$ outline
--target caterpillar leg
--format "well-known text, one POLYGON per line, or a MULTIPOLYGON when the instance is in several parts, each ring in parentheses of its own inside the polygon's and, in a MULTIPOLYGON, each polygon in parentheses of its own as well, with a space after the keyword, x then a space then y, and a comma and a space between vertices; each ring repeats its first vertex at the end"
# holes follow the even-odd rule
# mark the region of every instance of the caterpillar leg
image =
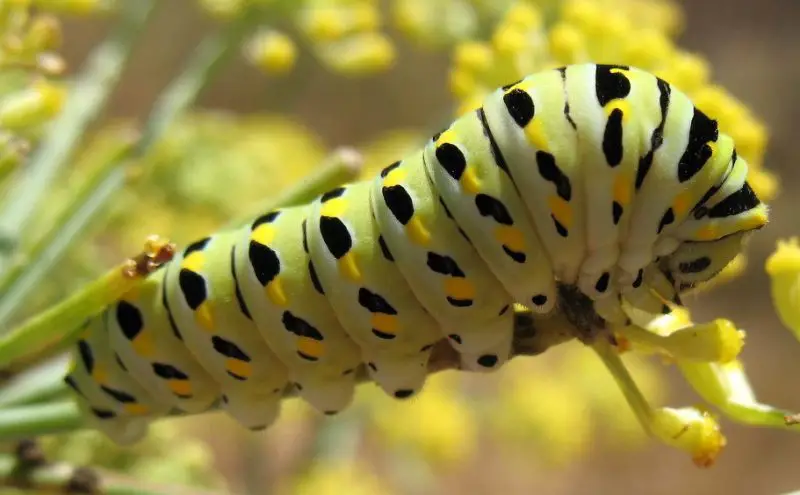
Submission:
POLYGON ((294 384, 299 396, 319 412, 328 415, 336 414, 349 406, 354 398, 355 388, 354 372, 350 372, 346 375, 342 375, 340 378, 326 378, 313 375, 299 376, 294 377, 294 384))
POLYGON ((147 424, 152 418, 165 414, 168 409, 166 405, 158 401, 135 381, 128 373, 121 360, 114 353, 109 344, 105 312, 89 322, 83 336, 76 344, 71 369, 64 379, 65 383, 76 392, 78 405, 91 423, 115 442, 122 444, 129 444, 138 441, 147 432, 147 424))
POLYGON ((491 372, 500 368, 510 358, 513 339, 513 312, 509 310, 502 315, 489 322, 479 329, 474 330, 473 324, 466 324, 462 326, 449 326, 447 330, 450 343, 461 355, 461 365, 463 369, 475 372, 491 372))
POLYGON ((403 399, 413 396, 420 391, 427 377, 428 371, 427 366, 431 349, 429 348, 409 356, 380 355, 368 356, 367 361, 368 371, 372 379, 389 395, 396 398, 403 399))
POLYGON ((260 431, 266 429, 276 420, 279 415, 283 389, 281 388, 262 395, 246 395, 242 394, 228 395, 222 394, 220 407, 244 428, 254 431, 260 431))

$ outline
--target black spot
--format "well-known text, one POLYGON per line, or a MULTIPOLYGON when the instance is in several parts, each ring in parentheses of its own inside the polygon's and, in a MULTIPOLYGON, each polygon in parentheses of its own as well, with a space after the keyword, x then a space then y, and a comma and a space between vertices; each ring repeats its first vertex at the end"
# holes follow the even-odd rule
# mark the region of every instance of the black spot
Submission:
POLYGON ((743 186, 736 192, 726 197, 721 201, 710 209, 708 214, 710 218, 723 218, 733 216, 754 208, 761 203, 750 186, 746 181, 743 186))
POLYGON ((346 189, 345 187, 337 187, 326 192, 322 195, 320 199, 322 203, 323 203, 335 198, 341 197, 344 193, 346 189))
POLYGON ((249 429, 250 431, 257 432, 266 430, 268 427, 268 425, 258 425, 254 426, 251 426, 249 429))
POLYGON ((234 244, 231 251, 231 275, 234 282, 236 300, 240 310, 245 317, 252 320, 252 317, 243 297, 237 274, 235 252, 236 248, 234 244))
POLYGON ((494 163, 501 169, 513 180, 505 158, 488 124, 484 108, 482 107, 476 110, 477 116, 481 124, 483 134, 487 139, 490 146, 490 150, 494 163))
POLYGON ((381 170, 380 174, 381 178, 385 178, 386 177, 395 169, 400 166, 401 162, 402 161, 395 161, 381 170))
POLYGON ((425 352, 429 351, 433 348, 434 344, 433 343, 431 344, 427 344, 423 346, 420 350, 420 352, 425 352))
POLYGON ((711 119, 698 109, 694 107, 694 112, 692 120, 690 124, 689 139, 686 149, 678 164, 678 180, 682 183, 687 181, 700 171, 712 154, 712 150, 708 143, 717 141, 719 134, 718 125, 716 121, 711 119))
POLYGON ((639 269, 637 276, 632 285, 634 288, 638 288, 642 285, 643 279, 643 269, 639 269))
POLYGON ((379 234, 378 241, 382 254, 385 259, 394 263, 394 259, 387 245, 383 236, 379 234))
POLYGON ((510 305, 507 304, 502 307, 498 314, 498 316, 502 316, 503 315, 510 309, 510 305))
POLYGON ((85 399, 86 395, 82 392, 72 376, 68 375, 68 376, 64 377, 63 381, 72 389, 77 393, 84 397, 85 399))
POLYGON ((345 369, 342 374, 343 375, 345 376, 351 374, 355 372, 355 369, 353 368, 347 368, 349 369, 345 369))
POLYGON ((128 370, 121 357, 118 353, 114 352, 114 358, 116 363, 123 371, 127 372, 128 370))
POLYGON ((302 241, 303 249, 305 253, 309 253, 308 237, 307 232, 307 220, 308 219, 304 218, 301 225, 302 231, 302 241))
POLYGON ((123 391, 115 389, 105 386, 101 386, 102 391, 117 401, 124 404, 129 404, 137 402, 135 397, 123 391))
POLYGON ((231 341, 215 335, 211 338, 214 350, 226 357, 235 359, 246 362, 251 362, 250 356, 244 352, 241 348, 231 341))
POLYGON ((602 144, 603 151, 607 162, 609 166, 614 167, 618 166, 621 162, 623 157, 623 111, 618 108, 612 111, 608 118, 604 133, 602 144))
POLYGON ((202 275, 183 267, 179 272, 178 280, 180 289, 188 306, 194 311, 207 299, 207 291, 206 282, 202 275))
POLYGON ((571 185, 569 179, 560 169, 556 163, 555 158, 552 154, 542 151, 537 151, 536 158, 539 174, 546 180, 555 184, 557 194, 566 201, 570 201, 571 197, 571 185))
POLYGON ((111 419, 116 417, 116 415, 113 411, 102 409, 94 408, 90 408, 92 414, 99 419, 111 419))
POLYGON ((668 305, 664 304, 663 306, 662 304, 661 312, 662 314, 667 315, 671 313, 672 311, 670 307, 668 305))
POLYGON ((346 255, 352 247, 352 238, 345 224, 339 218, 323 216, 320 219, 320 233, 325 244, 329 252, 337 259, 339 259, 346 255))
POLYGON ((249 242, 249 249, 248 256, 256 277, 262 286, 266 286, 276 278, 280 272, 281 266, 280 261, 275 251, 269 247, 252 240, 249 242))
POLYGON ((399 389, 394 392, 394 397, 400 399, 405 399, 413 395, 414 391, 410 389, 399 389))
POLYGON ((675 221, 675 217, 672 208, 668 208, 662 218, 657 229, 657 233, 660 234, 665 227, 675 221))
POLYGON ((480 356, 477 360, 478 364, 482 366, 487 368, 491 368, 495 366, 498 362, 498 356, 491 354, 487 354, 480 356))
POLYGON ((613 69, 624 70, 629 70, 628 66, 599 64, 596 66, 595 83, 596 95, 599 104, 604 107, 613 100, 627 97, 631 89, 631 83, 625 75, 619 72, 612 72, 613 69))
POLYGON ((654 154, 659 147, 663 144, 663 134, 668 110, 671 97, 671 87, 667 82, 657 77, 657 86, 659 90, 659 104, 661 112, 661 119, 658 125, 654 130, 651 136, 650 143, 650 150, 640 159, 637 171, 635 185, 637 192, 642 185, 652 165, 654 158, 654 154))
POLYGON ((396 338, 396 335, 388 333, 383 332, 374 328, 370 329, 374 335, 379 338, 386 340, 391 340, 396 338))
POLYGON ((360 305, 373 313, 380 313, 392 315, 398 315, 397 311, 380 295, 362 287, 359 289, 358 300, 360 305))
POLYGON ((710 266, 712 261, 709 257, 703 256, 691 261, 679 263, 679 271, 683 273, 699 273, 705 270, 710 266))
POLYGON ((505 253, 514 261, 521 264, 525 262, 527 258, 525 253, 514 251, 507 247, 508 246, 503 245, 502 248, 505 253))
POLYGON ((170 306, 167 295, 167 291, 169 286, 168 282, 166 281, 169 274, 169 268, 167 268, 164 281, 162 282, 161 299, 162 305, 164 308, 172 333, 178 340, 183 341, 182 335, 178 327, 170 306))
POLYGON ((525 91, 519 88, 514 88, 504 94, 503 99, 505 105, 510 115, 519 127, 525 128, 534 117, 535 113, 534 103, 530 95, 525 91))
POLYGON ((187 247, 184 252, 182 257, 186 257, 190 254, 196 251, 200 251, 204 249, 207 245, 211 239, 211 237, 206 237, 194 242, 187 247))
POLYGON ((327 410, 323 413, 326 415, 331 416, 338 414, 339 411, 333 410, 327 410))
POLYGON ((499 200, 487 194, 481 193, 475 196, 475 203, 481 215, 485 217, 490 216, 498 223, 504 225, 513 225, 514 223, 513 219, 504 204, 499 200))
POLYGON ((124 336, 129 340, 134 340, 143 327, 143 319, 140 311, 133 305, 125 301, 119 301, 116 307, 116 319, 124 336))
POLYGON ((451 334, 447 336, 449 337, 448 338, 452 340, 458 344, 462 344, 462 340, 460 336, 457 334, 451 334))
POLYGON ((267 213, 256 219, 252 225, 250 230, 254 230, 258 227, 263 224, 272 223, 280 214, 280 210, 276 210, 267 213))
POLYGON ((548 299, 546 295, 540 294, 539 295, 533 296, 531 299, 532 303, 537 306, 541 306, 547 303, 548 299))
POLYGON ((610 272, 604 272, 598 279, 595 284, 595 288, 598 292, 603 293, 607 290, 609 285, 610 279, 610 272))
POLYGON ((313 261, 309 260, 308 267, 309 276, 315 289, 319 294, 324 295, 325 293, 317 274, 313 261))
POLYGON ((84 340, 78 340, 78 347, 81 360, 87 373, 91 374, 94 368, 95 362, 94 358, 93 353, 88 343, 84 340))
POLYGON ((320 341, 324 341, 324 336, 312 325, 303 319, 295 316, 289 311, 284 311, 282 315, 282 322, 286 330, 300 337, 305 337, 320 341))
POLYGON ((367 362, 368 366, 373 372, 377 372, 378 370, 376 365, 372 362, 367 362))
POLYGON ((502 90, 505 91, 507 91, 513 87, 517 85, 523 81, 523 79, 518 79, 520 80, 517 80, 512 83, 507 84, 503 86, 502 85, 502 90))
POLYGON ((455 145, 451 143, 443 143, 435 149, 435 155, 439 163, 452 178, 459 181, 466 168, 466 158, 460 149, 455 145))
POLYGON ((616 226, 619 222, 623 213, 623 208, 621 204, 616 201, 613 201, 612 206, 612 210, 613 222, 616 226))
POLYGON ((223 394, 222 393, 221 398, 220 396, 221 400, 224 404, 228 404, 229 403, 229 399, 227 395, 223 394))
POLYGON ((299 391, 301 391, 303 390, 303 386, 299 383, 294 383, 294 387, 299 391))
POLYGON ((411 219, 414 213, 414 205, 411 197, 402 185, 395 185, 388 187, 382 187, 382 194, 386 205, 395 217, 401 224, 406 225, 411 219))
POLYGON ((173 379, 186 380, 190 377, 174 366, 169 364, 154 362, 152 365, 152 369, 155 374, 160 377, 164 379, 173 379))
POLYGON ((568 231, 552 214, 551 217, 554 223, 555 228, 557 232, 560 236, 565 238, 568 237, 568 231))
POLYGON ((433 271, 440 274, 445 275, 462 278, 466 276, 454 259, 446 255, 441 255, 434 252, 428 252, 427 261, 427 266, 433 271))

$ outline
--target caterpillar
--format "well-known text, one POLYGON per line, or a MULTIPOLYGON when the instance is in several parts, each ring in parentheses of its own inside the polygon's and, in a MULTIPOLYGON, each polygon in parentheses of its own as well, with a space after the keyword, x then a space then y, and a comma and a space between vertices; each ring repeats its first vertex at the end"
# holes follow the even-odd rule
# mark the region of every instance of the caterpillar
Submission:
POLYGON ((133 291, 89 321, 73 352, 73 365, 65 378, 90 423, 121 444, 140 439, 150 421, 166 414, 192 414, 219 407, 247 429, 264 430, 278 417, 283 390, 292 388, 317 411, 335 415, 351 403, 359 365, 388 394, 401 400, 413 396, 424 386, 432 345, 444 338, 458 351, 463 369, 488 372, 500 368, 509 357, 512 342, 513 304, 522 304, 538 315, 558 311, 557 284, 571 286, 591 301, 597 315, 609 323, 625 322, 633 310, 657 314, 681 303, 680 295, 699 282, 710 280, 740 252, 748 235, 767 224, 767 210, 746 181, 748 166, 728 136, 682 92, 643 70, 621 65, 578 64, 533 74, 488 94, 481 107, 462 116, 416 151, 389 165, 373 177, 332 189, 309 203, 266 212, 243 227, 195 241, 133 291))

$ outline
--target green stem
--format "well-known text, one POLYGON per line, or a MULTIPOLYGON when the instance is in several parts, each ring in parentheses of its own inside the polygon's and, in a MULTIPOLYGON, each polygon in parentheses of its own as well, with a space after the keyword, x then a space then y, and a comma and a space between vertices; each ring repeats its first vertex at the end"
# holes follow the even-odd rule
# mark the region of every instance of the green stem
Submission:
POLYGON ((67 389, 62 379, 67 373, 72 358, 67 354, 62 354, 52 359, 43 362, 14 376, 10 380, 3 384, 0 395, 0 409, 5 408, 30 404, 37 402, 52 401, 58 398, 66 398, 67 389))
POLYGON ((325 161, 322 165, 309 174, 303 179, 276 197, 268 198, 255 208, 256 212, 245 215, 228 224, 228 228, 236 228, 250 221, 255 215, 269 211, 274 208, 292 206, 309 202, 326 191, 353 180, 359 176, 363 163, 362 158, 358 152, 349 148, 341 148, 335 150, 325 161))
POLYGON ((73 241, 101 211, 102 207, 123 187, 127 174, 127 165, 144 155, 168 127, 194 100, 227 58, 237 52, 240 42, 258 18, 254 15, 243 17, 223 31, 204 40, 196 50, 183 71, 169 86, 159 98, 144 125, 141 138, 131 150, 108 165, 107 173, 81 204, 77 206, 74 215, 50 235, 59 241, 47 245, 41 256, 41 262, 32 264, 19 277, 17 283, 8 288, 7 292, 0 294, 0 324, 8 320, 32 290, 38 286, 51 267, 61 259, 73 241))
POLYGON ((37 404, 8 408, 0 410, 0 441, 16 441, 31 437, 52 434, 71 432, 84 427, 84 419, 78 405, 71 399, 42 404, 37 404))
POLYGON ((9 255, 19 242, 23 230, 38 208, 46 205, 47 193, 60 169, 69 159, 88 126, 102 110, 108 97, 119 78, 137 38, 157 2, 153 0, 140 0, 132 2, 123 2, 122 20, 110 38, 92 53, 86 68, 72 85, 73 89, 62 112, 48 133, 48 139, 40 146, 27 166, 21 184, 11 189, 9 198, 0 216, 0 274, 4 271, 9 255))
POLYGON ((592 347, 610 372, 620 388, 626 400, 638 419, 640 423, 649 434, 653 434, 651 426, 652 420, 652 408, 646 399, 628 371, 616 350, 606 341, 601 339, 596 343, 592 347))
POLYGON ((76 237, 92 219, 99 209, 115 191, 107 187, 107 180, 116 160, 131 149, 132 142, 125 141, 111 151, 106 162, 86 179, 70 200, 69 204, 58 214, 44 235, 37 239, 25 255, 0 277, 0 332, 3 327, 2 323, 10 321, 13 314, 61 258, 76 237))

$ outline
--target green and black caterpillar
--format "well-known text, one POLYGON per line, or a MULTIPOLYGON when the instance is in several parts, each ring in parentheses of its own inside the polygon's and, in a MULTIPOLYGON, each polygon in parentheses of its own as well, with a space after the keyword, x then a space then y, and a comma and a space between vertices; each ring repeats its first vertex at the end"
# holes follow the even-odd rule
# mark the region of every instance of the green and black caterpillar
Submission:
POLYGON ((331 415, 347 407, 354 395, 356 369, 365 363, 371 377, 388 395, 407 399, 423 388, 432 345, 445 337, 460 354, 463 369, 496 370, 510 357, 515 302, 541 315, 557 309, 557 283, 573 286, 594 302, 595 312, 608 322, 625 322, 632 309, 658 315, 667 304, 680 304, 680 294, 697 283, 711 279, 738 254, 747 235, 767 223, 767 211, 746 181, 748 166, 714 120, 697 109, 685 95, 650 73, 626 66, 582 64, 537 73, 490 93, 481 107, 455 121, 420 150, 384 168, 377 177, 330 190, 309 204, 268 211, 241 229, 216 234, 193 243, 135 290, 89 323, 75 351, 74 366, 66 379, 92 424, 122 444, 141 438, 149 421, 171 412, 197 413, 218 405, 248 429, 264 429, 276 419, 284 389, 291 387, 317 410, 331 415))

